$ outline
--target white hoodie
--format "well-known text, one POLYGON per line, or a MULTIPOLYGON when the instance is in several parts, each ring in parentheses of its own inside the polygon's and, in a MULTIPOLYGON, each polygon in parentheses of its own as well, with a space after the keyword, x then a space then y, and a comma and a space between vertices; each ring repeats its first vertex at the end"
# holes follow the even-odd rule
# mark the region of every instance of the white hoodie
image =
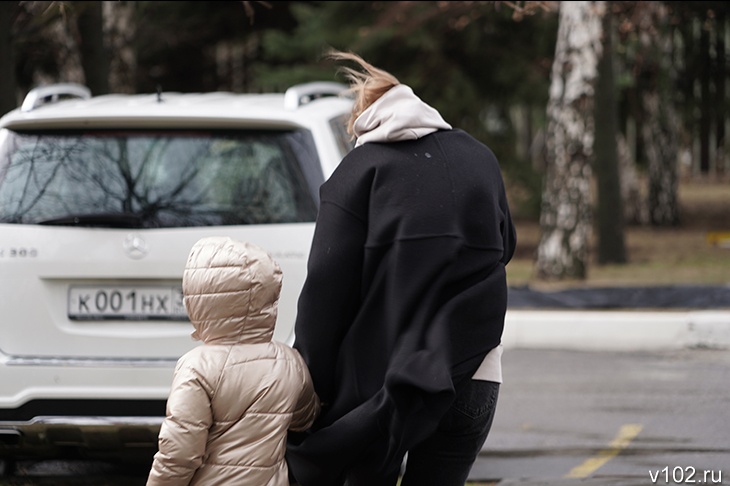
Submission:
POLYGON ((358 116, 353 126, 354 132, 357 137, 356 147, 368 142, 391 142, 416 139, 441 129, 452 129, 451 125, 446 122, 436 110, 421 100, 408 85, 399 84, 389 90, 358 116))

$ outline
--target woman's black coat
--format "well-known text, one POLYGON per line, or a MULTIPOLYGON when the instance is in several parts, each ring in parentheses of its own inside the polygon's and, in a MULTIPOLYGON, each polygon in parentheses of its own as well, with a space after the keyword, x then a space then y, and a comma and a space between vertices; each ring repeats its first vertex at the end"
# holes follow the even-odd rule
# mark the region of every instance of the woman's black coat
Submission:
POLYGON ((500 344, 507 302, 505 267, 515 248, 515 235, 498 161, 489 149, 462 130, 441 130, 419 139, 388 143, 366 143, 351 151, 320 190, 321 201, 308 268, 308 274, 299 300, 295 344, 310 368, 316 390, 323 402, 323 412, 309 433, 290 435, 287 456, 292 472, 302 486, 340 485, 343 472, 357 461, 369 461, 359 467, 388 471, 398 467, 406 451, 432 432, 453 401, 456 389, 472 376, 489 350, 500 344))

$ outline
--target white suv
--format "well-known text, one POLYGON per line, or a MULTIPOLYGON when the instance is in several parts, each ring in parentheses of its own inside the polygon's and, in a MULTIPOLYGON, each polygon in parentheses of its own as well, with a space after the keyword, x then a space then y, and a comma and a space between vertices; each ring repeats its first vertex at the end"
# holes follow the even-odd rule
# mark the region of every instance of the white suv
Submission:
POLYGON ((181 276, 189 249, 202 236, 225 235, 255 243, 269 251, 282 267, 284 278, 275 338, 291 344, 298 295, 304 280, 318 202, 318 188, 352 147, 344 127, 353 101, 340 95, 345 87, 337 83, 321 82, 296 85, 282 94, 178 93, 91 96, 87 88, 72 83, 40 87, 30 92, 21 107, 0 118, 0 459, 44 455, 84 454, 155 447, 175 361, 195 344, 181 300, 181 276))

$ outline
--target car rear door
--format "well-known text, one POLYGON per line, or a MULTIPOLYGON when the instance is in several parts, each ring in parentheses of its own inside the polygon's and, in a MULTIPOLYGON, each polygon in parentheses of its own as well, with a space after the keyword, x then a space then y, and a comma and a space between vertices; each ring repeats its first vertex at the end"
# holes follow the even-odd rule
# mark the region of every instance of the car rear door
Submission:
POLYGON ((0 327, 0 351, 11 356, 55 358, 176 358, 194 345, 181 296, 181 277, 189 249, 202 236, 220 235, 250 241, 268 250, 282 267, 284 278, 275 338, 291 343, 297 300, 304 278, 317 208, 316 189, 323 179, 310 134, 303 130, 227 132, 164 130, 106 130, 77 130, 12 133, 13 143, 5 146, 0 167, 0 295, 3 315, 0 327))

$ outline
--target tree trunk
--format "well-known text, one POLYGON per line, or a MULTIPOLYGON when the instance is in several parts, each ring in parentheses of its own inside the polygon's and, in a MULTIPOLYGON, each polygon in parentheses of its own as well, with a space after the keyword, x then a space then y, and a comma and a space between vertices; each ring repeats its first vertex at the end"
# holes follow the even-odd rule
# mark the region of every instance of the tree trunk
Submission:
POLYGON ((16 71, 15 58, 13 49, 12 30, 13 18, 18 5, 17 2, 0 2, 0 71, 3 75, 0 75, 0 117, 18 106, 16 71))
POLYGON ((685 135, 682 141, 683 148, 690 154, 689 175, 699 171, 698 154, 696 142, 699 138, 699 134, 696 111, 699 101, 695 94, 695 87, 697 83, 698 63, 697 44, 694 31, 694 19, 685 19, 678 28, 683 47, 682 52, 683 61, 682 66, 682 72, 678 79, 682 103, 682 118, 685 122, 685 135))
POLYGON ((708 175, 711 169, 710 164, 710 142, 711 120, 712 115, 710 86, 711 82, 710 63, 710 35, 708 29, 703 25, 700 29, 700 119, 699 127, 700 159, 700 172, 704 175, 708 175))
POLYGON ((77 25, 79 37, 78 41, 82 65, 87 86, 91 91, 93 95, 107 94, 109 90, 109 55, 104 43, 102 9, 102 2, 97 1, 75 3, 78 9, 77 25))
POLYGON ((50 23, 44 34, 50 44, 54 46, 53 55, 58 73, 52 73, 34 72, 33 85, 38 85, 62 82, 70 82, 82 84, 86 83, 78 42, 78 34, 76 28, 73 10, 69 9, 62 3, 56 3, 54 7, 61 10, 62 14, 54 21, 50 23))
POLYGON ((132 42, 136 34, 134 16, 135 2, 112 2, 104 1, 103 6, 103 13, 107 43, 110 52, 109 81, 110 90, 115 93, 133 93, 137 91, 136 86, 137 56, 132 42))
POLYGON ((601 54, 602 20, 607 5, 603 1, 560 2, 558 39, 552 68, 550 94, 547 111, 548 122, 547 143, 547 167, 540 220, 541 236, 537 251, 535 270, 537 277, 545 279, 586 278, 587 262, 591 225, 590 191, 591 187, 591 174, 590 161, 593 154, 594 125, 593 112, 598 60, 601 54))
POLYGON ((613 47, 612 38, 613 34, 612 15, 609 8, 603 19, 603 51, 598 64, 598 79, 596 84, 595 103, 595 171, 597 186, 596 222, 598 262, 602 264, 611 263, 625 263, 627 258, 624 240, 624 225, 617 149, 618 117, 615 93, 613 47))
POLYGON ((671 74, 673 68, 667 60, 671 60, 670 50, 671 42, 667 35, 668 31, 668 17, 666 8, 660 1, 647 2, 652 18, 649 29, 641 36, 646 62, 642 67, 646 84, 642 94, 642 105, 645 115, 645 121, 642 128, 642 134, 648 166, 648 213, 650 225, 659 226, 679 225, 678 180, 678 133, 679 121, 671 94, 671 90, 674 85, 671 74))
POLYGON ((642 225, 648 223, 647 206, 641 190, 642 185, 641 180, 635 159, 626 139, 620 132, 617 136, 617 152, 619 160, 620 170, 621 197, 624 216, 624 222, 629 225, 642 225))
POLYGON ((678 178, 677 173, 677 159, 678 147, 676 141, 676 117, 671 107, 667 106, 665 102, 661 101, 658 93, 645 93, 643 97, 644 108, 648 114, 649 122, 644 125, 642 132, 643 136, 646 141, 646 151, 648 162, 648 176, 649 180, 648 197, 649 215, 650 223, 655 226, 673 226, 679 224, 679 207, 677 197, 678 178))
POLYGON ((725 39, 727 23, 727 18, 724 11, 718 10, 717 14, 716 29, 716 59, 715 82, 715 97, 719 106, 715 113, 716 139, 716 173, 720 178, 726 173, 726 137, 725 135, 726 127, 725 119, 726 115, 726 111, 723 106, 726 98, 726 79, 727 75, 726 62, 726 50, 725 39))

